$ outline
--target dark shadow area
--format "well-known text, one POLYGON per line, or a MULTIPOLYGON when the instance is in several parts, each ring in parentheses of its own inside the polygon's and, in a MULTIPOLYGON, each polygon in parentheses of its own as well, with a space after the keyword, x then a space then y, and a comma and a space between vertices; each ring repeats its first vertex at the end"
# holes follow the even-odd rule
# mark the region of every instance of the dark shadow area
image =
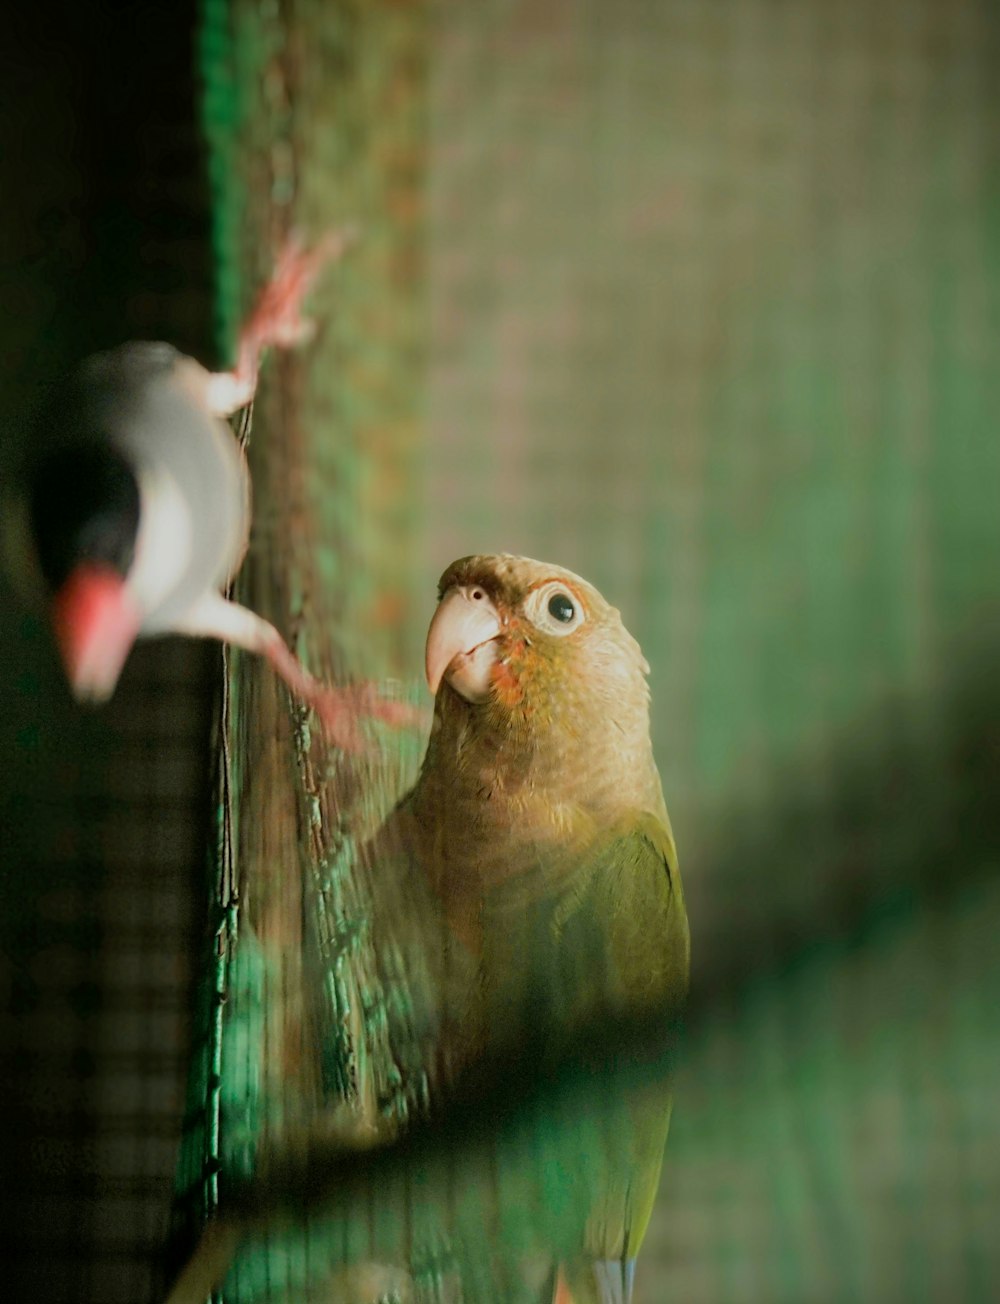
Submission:
POLYGON ((897 696, 826 744, 826 762, 820 769, 814 760, 787 769, 777 786, 778 799, 767 808, 728 809, 709 823, 726 831, 704 844, 699 864, 690 866, 687 889, 692 917, 700 921, 694 954, 690 1019, 739 993, 749 980, 786 974, 842 948, 865 946, 882 923, 923 910, 943 910, 992 871, 1000 841, 1000 684, 997 674, 996 614, 985 612, 981 628, 956 647, 948 677, 920 697, 897 696), (726 899, 712 892, 720 884, 734 885, 726 899), (746 836, 734 842, 732 833, 744 828, 746 836))
MULTIPOLYGON (((26 606, 0 579, 0 956, 3 1252, 5 1299, 134 1303, 154 1293, 150 1274, 162 1244, 176 1164, 179 1098, 184 1079, 190 1011, 189 968, 203 883, 209 713, 218 655, 198 645, 153 644, 135 654, 113 702, 101 712, 83 712, 70 701, 42 615, 26 606)), ((15 5, 6 16, 0 52, 0 248, 0 474, 5 486, 20 457, 25 413, 39 391, 81 357, 129 337, 165 338, 211 361, 213 320, 208 195, 199 125, 195 65, 196 4, 15 5)))

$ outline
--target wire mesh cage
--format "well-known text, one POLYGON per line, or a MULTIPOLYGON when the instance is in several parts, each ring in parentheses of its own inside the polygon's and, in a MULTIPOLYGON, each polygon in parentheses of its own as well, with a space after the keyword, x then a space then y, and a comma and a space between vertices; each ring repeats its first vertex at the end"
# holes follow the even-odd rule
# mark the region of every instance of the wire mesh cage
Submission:
MULTIPOLYGON (((246 436, 254 479, 254 535, 239 594, 278 625, 311 669, 332 679, 399 677, 411 702, 437 575, 457 555, 504 551, 549 559, 588 577, 620 609, 651 663, 653 741, 681 854, 694 942, 687 1036, 668 1053, 676 1098, 663 1178, 636 1276, 635 1300, 989 1300, 998 1293, 995 992, 997 477, 997 16, 982 2, 716 3, 375 4, 206 0, 164 19, 153 6, 72 20, 72 57, 36 13, 16 20, 1 152, 9 179, 5 409, 14 414, 61 364, 127 334, 158 335, 222 360, 284 234, 357 224, 357 243, 315 289, 316 339, 267 363, 246 436), (28 120, 52 166, 23 167, 28 120)), ((231 1180, 271 1172, 322 1119, 323 1201, 248 1239, 221 1293, 224 1301, 543 1298, 545 1272, 503 1279, 498 1246, 523 1265, 562 1234, 594 1140, 557 1123, 579 1117, 580 1075, 514 1104, 486 1093, 390 1160, 391 1145, 356 1163, 373 1123, 401 1109, 383 1074, 372 918, 379 877, 357 851, 417 772, 422 737, 376 729, 377 758, 339 756, 256 660, 173 644, 139 651, 108 714, 83 718, 65 702, 44 626, 4 590, 4 785, 5 1118, 11 1127, 13 1297, 101 1301, 159 1297, 231 1180), (532 1179, 491 1188, 487 1177, 518 1152, 532 1179)), ((5 476, 20 435, 12 416, 3 445, 5 476)))

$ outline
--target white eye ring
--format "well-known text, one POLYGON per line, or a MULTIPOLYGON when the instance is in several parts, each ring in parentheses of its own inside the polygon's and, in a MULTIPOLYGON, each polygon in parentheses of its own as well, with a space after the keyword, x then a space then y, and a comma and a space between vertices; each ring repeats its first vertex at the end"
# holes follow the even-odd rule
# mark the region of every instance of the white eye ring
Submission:
POLYGON ((540 630, 558 636, 570 635, 583 624, 586 619, 582 604, 578 597, 562 581, 551 581, 530 592, 524 603, 524 613, 540 630))

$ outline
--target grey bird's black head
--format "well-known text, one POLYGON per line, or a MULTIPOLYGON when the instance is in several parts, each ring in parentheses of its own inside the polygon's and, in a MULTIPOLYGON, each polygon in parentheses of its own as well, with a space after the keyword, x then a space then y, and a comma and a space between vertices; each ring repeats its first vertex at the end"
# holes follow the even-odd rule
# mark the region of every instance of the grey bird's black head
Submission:
POLYGON ((51 453, 34 469, 30 483, 30 521, 41 571, 50 592, 57 595, 81 564, 105 570, 125 579, 134 557, 140 510, 139 487, 135 476, 125 459, 115 449, 95 443, 89 446, 64 448, 51 453))
POLYGON ((33 444, 39 451, 26 476, 28 525, 61 659, 75 697, 101 701, 110 695, 140 628, 141 616, 125 584, 135 556, 141 506, 138 478, 127 457, 106 434, 100 403, 94 404, 92 390, 76 375, 53 392, 34 418, 33 444))

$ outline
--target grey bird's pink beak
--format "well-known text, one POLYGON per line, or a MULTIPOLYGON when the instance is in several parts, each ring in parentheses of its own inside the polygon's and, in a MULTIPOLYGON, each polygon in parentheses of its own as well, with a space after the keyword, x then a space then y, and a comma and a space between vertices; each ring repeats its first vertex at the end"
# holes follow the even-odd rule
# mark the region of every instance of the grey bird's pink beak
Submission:
POLYGON ((496 639, 501 631, 501 620, 496 608, 483 588, 475 585, 451 587, 443 596, 432 619, 427 638, 425 661, 427 683, 432 693, 436 694, 443 678, 466 700, 473 702, 485 700, 489 693, 491 669, 496 659, 496 639))
POLYGON ((78 701, 105 702, 114 691, 126 659, 139 634, 142 616, 121 577, 109 569, 88 563, 80 563, 53 597, 51 613, 57 643, 71 689, 78 701))

